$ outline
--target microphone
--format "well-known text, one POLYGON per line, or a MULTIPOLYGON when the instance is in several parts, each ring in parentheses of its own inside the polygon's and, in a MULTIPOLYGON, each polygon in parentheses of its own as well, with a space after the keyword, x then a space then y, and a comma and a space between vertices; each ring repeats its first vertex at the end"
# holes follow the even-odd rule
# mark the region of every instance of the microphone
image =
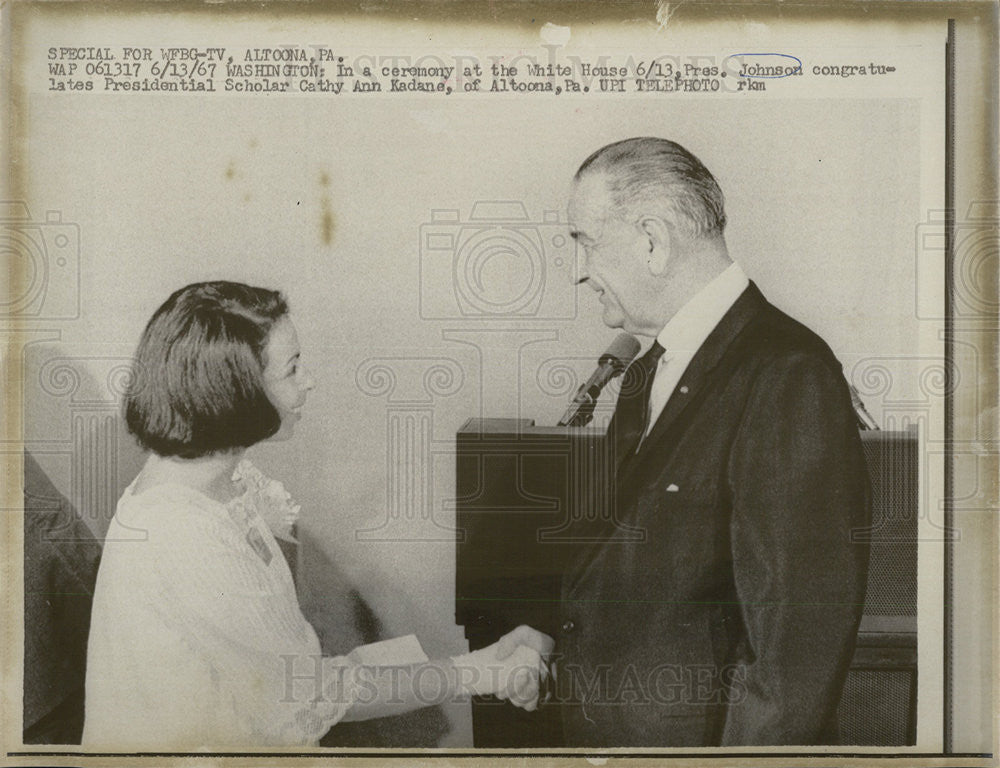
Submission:
POLYGON ((586 382, 579 387, 569 407, 558 423, 559 426, 584 426, 591 421, 598 397, 609 381, 623 372, 627 366, 635 357, 641 346, 639 340, 627 333, 620 333, 598 360, 598 367, 586 382))
POLYGON ((853 385, 848 384, 853 406, 856 414, 858 425, 861 430, 879 430, 880 428, 875 420, 866 409, 858 391, 853 385))

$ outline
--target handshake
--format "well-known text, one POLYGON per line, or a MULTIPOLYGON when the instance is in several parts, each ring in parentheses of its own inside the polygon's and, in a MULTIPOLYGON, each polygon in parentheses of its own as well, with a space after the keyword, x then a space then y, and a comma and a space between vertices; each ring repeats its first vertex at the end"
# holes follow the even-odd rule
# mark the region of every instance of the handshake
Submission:
POLYGON ((554 642, 551 637, 524 624, 504 636, 494 644, 464 655, 452 657, 451 661, 457 675, 457 691, 474 695, 494 695, 528 711, 537 709, 540 689, 550 673, 546 662, 554 647, 554 642))

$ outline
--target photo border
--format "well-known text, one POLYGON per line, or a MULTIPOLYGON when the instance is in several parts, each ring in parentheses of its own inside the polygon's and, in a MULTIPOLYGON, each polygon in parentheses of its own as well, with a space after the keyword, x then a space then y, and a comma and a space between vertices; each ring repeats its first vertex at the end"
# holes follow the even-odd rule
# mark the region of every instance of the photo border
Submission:
MULTIPOLYGON (((751 751, 718 749, 711 752, 659 752, 654 749, 644 749, 638 752, 613 750, 405 750, 387 749, 354 751, 348 750, 296 752, 90 752, 83 750, 5 750, 6 758, 28 765, 22 758, 66 757, 88 759, 116 757, 217 758, 259 757, 269 759, 309 758, 313 760, 346 759, 426 758, 430 756, 454 759, 492 757, 583 758, 665 758, 669 760, 695 760, 700 764, 710 764, 718 760, 746 759, 782 763, 790 759, 815 758, 821 764, 834 759, 865 760, 901 759, 911 766, 921 760, 967 758, 978 760, 977 765, 995 765, 997 733, 992 734, 994 752, 953 752, 955 707, 961 697, 956 695, 955 640, 960 621, 956 616, 959 600, 956 588, 956 550, 954 541, 947 539, 944 545, 944 698, 943 729, 944 748, 941 753, 842 751, 751 751)), ((995 38, 997 6, 993 3, 957 3, 952 6, 936 3, 901 2, 876 4, 876 8, 911 6, 918 15, 950 12, 950 18, 940 17, 947 26, 947 41, 945 47, 945 257, 945 359, 950 365, 945 365, 945 493, 944 524, 949 530, 957 520, 953 496, 956 483, 955 451, 958 438, 956 423, 956 398, 960 397, 953 380, 956 330, 955 301, 955 269, 959 267, 954 253, 956 217, 960 195, 956 179, 956 156, 962 154, 961 141, 957 138, 956 67, 961 47, 956 35, 957 19, 971 11, 989 10, 988 19, 979 25, 990 24, 995 38), (959 8, 967 13, 955 13, 959 8)), ((977 390, 989 395, 995 394, 996 348, 991 346, 996 332, 996 318, 983 317, 982 351, 995 380, 976 383, 977 390)), ((13 44, 9 37, 17 29, 11 18, 14 9, 9 5, 0 12, 4 38, 3 81, 10 83, 15 65, 10 56, 13 44)), ((10 522, 3 528, 8 556, 7 569, 16 568, 20 560, 20 538, 10 535, 10 522)), ((993 633, 990 639, 993 667, 989 672, 993 688, 992 701, 996 713, 996 615, 994 606, 993 633)), ((820 5, 817 16, 835 16, 841 8, 857 9, 859 2, 845 1, 820 5)), ((21 412, 20 403, 4 398, 4 425, 16 424, 21 412)), ((20 378, 19 361, 4 354, 6 384, 15 384, 20 378)), ((271 2, 267 11, 279 14, 288 7, 300 12, 305 9, 294 3, 271 2)), ((733 8, 733 3, 694 3, 702 13, 706 7, 733 8)), ((21 492, 18 483, 7 484, 8 503, 21 492)), ((429 7, 439 10, 458 7, 458 3, 430 3, 429 7)), ((996 559, 994 554, 990 569, 992 585, 996 587, 996 559)), ((3 136, 9 150, 14 139, 8 127, 3 136)), ((521 6, 518 12, 548 6, 542 3, 521 6)), ((19 468, 8 463, 3 469, 11 477, 19 468)), ((8 589, 18 583, 5 573, 4 583, 8 589)), ((994 112, 988 130, 996 130, 996 117, 994 112)), ((996 170, 989 183, 996 194, 996 170)), ((994 519, 992 544, 996 543, 997 527, 994 519)), ((617 9, 627 11, 632 7, 622 2, 617 9)), ((149 7, 138 2, 134 7, 145 10, 149 7)), ((8 103, 4 107, 10 115, 14 108, 8 103)), ((72 3, 73 8, 80 8, 84 3, 72 3)), ((305 11, 310 13, 320 9, 313 7, 305 11)), ((991 62, 980 62, 985 69, 991 62)), ((19 391, 17 386, 6 391, 19 391)), ((7 177, 13 172, 5 168, 7 177)))

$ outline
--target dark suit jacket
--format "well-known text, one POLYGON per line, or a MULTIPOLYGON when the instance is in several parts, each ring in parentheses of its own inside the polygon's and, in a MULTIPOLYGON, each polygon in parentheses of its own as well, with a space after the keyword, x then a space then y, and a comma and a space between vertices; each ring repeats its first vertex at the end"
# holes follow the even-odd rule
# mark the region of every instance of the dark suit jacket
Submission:
POLYGON ((769 745, 831 743, 835 738, 835 712, 851 659, 865 595, 868 546, 852 542, 851 530, 868 525, 870 514, 868 479, 850 396, 837 359, 819 337, 766 302, 752 283, 697 352, 640 450, 620 459, 616 480, 616 514, 621 523, 643 531, 643 542, 595 544, 581 551, 564 585, 557 649, 560 688, 575 704, 563 708, 566 743, 571 746, 629 746, 769 745))

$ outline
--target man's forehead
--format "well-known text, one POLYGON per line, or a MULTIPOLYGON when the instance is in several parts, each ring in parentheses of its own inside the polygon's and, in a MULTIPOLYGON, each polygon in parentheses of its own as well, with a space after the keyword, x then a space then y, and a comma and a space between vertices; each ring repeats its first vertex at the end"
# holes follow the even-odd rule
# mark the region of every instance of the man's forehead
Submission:
POLYGON ((603 174, 590 173, 575 181, 571 190, 568 205, 568 217, 571 224, 580 227, 587 225, 592 226, 604 220, 609 206, 609 195, 603 174))

